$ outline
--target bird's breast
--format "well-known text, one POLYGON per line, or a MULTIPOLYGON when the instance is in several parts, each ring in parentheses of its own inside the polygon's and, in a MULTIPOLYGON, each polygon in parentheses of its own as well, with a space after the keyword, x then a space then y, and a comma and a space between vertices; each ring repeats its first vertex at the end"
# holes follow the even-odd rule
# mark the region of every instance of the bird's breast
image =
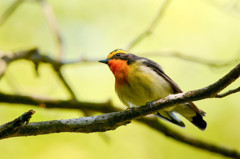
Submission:
POLYGON ((128 84, 118 86, 116 82, 115 88, 116 86, 116 91, 121 101, 127 105, 133 105, 138 106, 143 105, 150 101, 155 100, 166 97, 168 95, 173 93, 173 90, 170 84, 154 71, 150 68, 137 63, 132 65, 131 64, 131 68, 128 73, 128 84))
POLYGON ((116 87, 119 87, 120 86, 128 83, 128 76, 130 68, 130 67, 127 63, 127 61, 118 59, 119 60, 112 59, 114 60, 109 61, 109 63, 108 64, 110 69, 113 73, 115 77, 116 81, 116 87))

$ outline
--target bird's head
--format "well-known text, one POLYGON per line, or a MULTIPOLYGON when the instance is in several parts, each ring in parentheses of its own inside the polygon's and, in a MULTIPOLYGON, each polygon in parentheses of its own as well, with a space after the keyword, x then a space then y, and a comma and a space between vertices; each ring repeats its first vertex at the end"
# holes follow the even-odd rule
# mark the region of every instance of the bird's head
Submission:
POLYGON ((126 61, 128 65, 129 64, 130 64, 134 62, 136 58, 136 55, 131 54, 126 51, 122 49, 117 49, 113 51, 108 55, 107 59, 103 60, 101 60, 98 62, 104 63, 109 65, 110 64, 113 62, 116 63, 114 62, 126 61))
POLYGON ((121 49, 117 49, 113 51, 112 51, 105 60, 100 60, 99 62, 103 63, 108 64, 108 65, 110 69, 113 73, 115 75, 116 79, 119 79, 126 78, 128 74, 131 67, 129 66, 132 64, 136 61, 137 57, 136 55, 128 53, 127 51, 121 49))

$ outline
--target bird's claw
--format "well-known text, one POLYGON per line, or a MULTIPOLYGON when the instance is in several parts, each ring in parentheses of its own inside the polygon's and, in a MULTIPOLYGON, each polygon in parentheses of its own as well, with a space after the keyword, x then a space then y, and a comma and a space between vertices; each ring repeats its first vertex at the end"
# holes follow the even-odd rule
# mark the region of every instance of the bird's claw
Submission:
POLYGON ((131 113, 134 109, 134 107, 129 107, 125 110, 129 110, 131 113))
POLYGON ((154 106, 153 103, 155 101, 149 101, 151 102, 147 102, 146 105, 148 105, 150 109, 154 106))

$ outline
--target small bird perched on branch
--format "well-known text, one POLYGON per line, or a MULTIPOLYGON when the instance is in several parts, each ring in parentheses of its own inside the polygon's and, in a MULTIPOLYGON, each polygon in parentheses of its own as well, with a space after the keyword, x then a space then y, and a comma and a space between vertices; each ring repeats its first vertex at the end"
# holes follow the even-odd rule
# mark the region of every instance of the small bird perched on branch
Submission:
MULTIPOLYGON (((108 56, 106 60, 102 60, 98 61, 109 65, 108 66, 113 73, 115 77, 115 89, 120 99, 123 103, 129 107, 141 106, 152 101, 160 99, 165 97, 171 94, 177 93, 181 93, 182 91, 176 83, 169 77, 165 74, 160 65, 153 61, 149 59, 143 57, 139 57, 135 55, 121 49, 118 49, 111 52, 108 56)), ((177 113, 181 115, 191 122, 200 129, 203 130, 206 128, 207 124, 203 119, 205 112, 197 108, 192 102, 187 102, 189 103, 180 104, 166 109, 160 110, 155 115, 177 125, 181 127, 185 127, 185 124, 173 113, 177 113)))

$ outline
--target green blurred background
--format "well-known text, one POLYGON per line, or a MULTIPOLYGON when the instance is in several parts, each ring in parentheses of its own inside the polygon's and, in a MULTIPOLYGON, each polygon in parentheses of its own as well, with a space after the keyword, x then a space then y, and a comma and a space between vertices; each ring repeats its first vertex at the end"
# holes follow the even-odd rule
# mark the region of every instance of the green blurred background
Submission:
MULTIPOLYGON (((184 158, 207 158, 216 159, 224 157, 180 143, 134 121, 133 123, 105 133, 82 134, 78 133, 64 133, 38 136, 34 137, 22 137, 0 140, 0 159, 61 159, 70 158, 93 159, 110 159, 135 158, 142 159, 149 158, 153 159, 184 158)), ((66 1, 48 0, 53 8, 66 45, 64 57, 65 60, 73 60, 83 56, 90 59, 105 59, 109 52, 117 48, 124 48, 135 38, 146 29, 157 14, 162 1, 156 0, 119 0, 115 1, 109 0, 70 0, 66 1)), ((240 56, 240 10, 240 3, 233 0, 213 0, 209 1, 201 0, 176 0, 171 2, 154 33, 134 48, 131 52, 135 53, 171 49, 189 55, 215 61, 227 61, 240 56)), ((52 34, 49 30, 40 5, 33 1, 25 1, 4 24, 0 26, 0 50, 10 51, 30 48, 36 46, 52 57, 56 57, 56 45, 52 34)), ((165 122, 166 124, 180 132, 209 142, 234 148, 240 151, 240 122, 239 94, 235 94, 222 99, 208 99, 196 102, 199 107, 207 112, 206 119, 208 126, 204 132, 197 129, 185 120, 187 127, 183 129, 165 122)), ((49 97, 59 99, 68 99, 69 96, 62 84, 48 65, 40 65, 40 78, 35 75, 33 64, 26 61, 19 61, 10 65, 4 77, 0 81, 0 91, 10 93, 49 97)), ((123 106, 114 93, 114 77, 106 66, 97 62, 66 65, 63 70, 64 75, 76 94, 78 99, 82 101, 103 102, 112 98, 115 105, 123 106)), ((228 72, 236 63, 226 67, 213 69, 203 65, 179 59, 159 56, 152 57, 148 56, 162 65, 166 73, 179 84, 182 89, 186 91, 201 88, 214 82, 228 72)), ((20 105, 0 104, 0 124, 8 122, 29 109, 33 109, 37 112, 30 121, 42 121, 60 119, 74 118, 82 116, 81 112, 73 110, 53 109, 46 109, 20 105)), ((0 0, 0 16, 12 4, 13 0, 0 0)), ((236 88, 240 84, 239 80, 227 89, 236 88)))

